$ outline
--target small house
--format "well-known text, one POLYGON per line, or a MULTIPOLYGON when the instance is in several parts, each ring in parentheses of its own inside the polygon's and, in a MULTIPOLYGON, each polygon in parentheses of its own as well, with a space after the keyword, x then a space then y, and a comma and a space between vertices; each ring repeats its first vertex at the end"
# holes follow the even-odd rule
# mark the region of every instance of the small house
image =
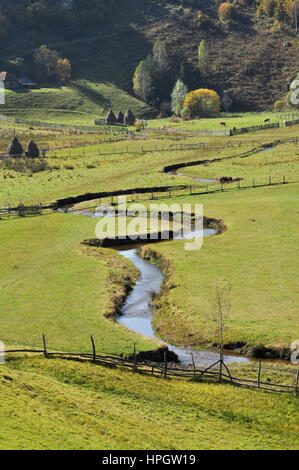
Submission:
POLYGON ((19 83, 19 79, 13 74, 9 72, 5 72, 5 71, 0 73, 0 81, 4 83, 5 88, 10 89, 18 88, 20 84, 19 83))
POLYGON ((31 80, 30 78, 26 77, 21 77, 19 80, 19 82, 22 87, 29 88, 34 88, 36 87, 36 83, 31 80))

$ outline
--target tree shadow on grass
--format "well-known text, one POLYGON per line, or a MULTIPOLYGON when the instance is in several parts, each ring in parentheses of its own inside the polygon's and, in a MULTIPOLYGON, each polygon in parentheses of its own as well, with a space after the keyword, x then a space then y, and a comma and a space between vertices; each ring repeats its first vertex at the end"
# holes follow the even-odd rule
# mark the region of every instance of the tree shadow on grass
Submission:
POLYGON ((77 82, 71 82, 70 87, 71 88, 90 100, 95 103, 104 108, 109 108, 110 104, 110 101, 103 97, 103 95, 89 87, 84 85, 77 82))

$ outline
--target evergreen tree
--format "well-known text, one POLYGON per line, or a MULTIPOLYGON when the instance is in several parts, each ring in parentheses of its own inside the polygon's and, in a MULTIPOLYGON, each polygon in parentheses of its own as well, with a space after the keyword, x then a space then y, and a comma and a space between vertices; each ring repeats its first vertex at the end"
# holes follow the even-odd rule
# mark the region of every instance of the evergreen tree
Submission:
POLYGON ((153 49, 153 57, 157 64, 158 68, 160 72, 164 71, 167 68, 168 64, 167 43, 163 42, 159 39, 155 42, 153 49))

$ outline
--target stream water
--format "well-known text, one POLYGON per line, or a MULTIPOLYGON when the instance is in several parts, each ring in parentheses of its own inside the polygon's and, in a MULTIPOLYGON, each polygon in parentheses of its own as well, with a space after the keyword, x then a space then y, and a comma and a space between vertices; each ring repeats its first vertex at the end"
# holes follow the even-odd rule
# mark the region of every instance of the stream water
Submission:
MULTIPOLYGON (((140 272, 140 276, 133 289, 127 298, 120 315, 117 319, 118 323, 137 333, 150 338, 158 339, 152 325, 153 311, 151 306, 153 295, 160 293, 162 283, 164 279, 164 275, 157 266, 139 256, 138 251, 138 244, 127 247, 117 247, 115 248, 120 255, 131 261, 140 272)), ((192 354, 194 362, 197 366, 202 365, 210 365, 216 362, 219 358, 219 353, 211 350, 195 350, 188 348, 178 347, 161 341, 161 345, 167 345, 169 350, 175 352, 182 364, 188 364, 192 363, 192 354)), ((184 232, 182 239, 193 239, 200 236, 207 237, 216 235, 216 229, 204 228, 203 231, 197 232, 196 231, 184 232)), ((71 209, 68 212, 95 218, 100 218, 106 215, 104 211, 98 210, 95 212, 71 209)), ((224 358, 226 363, 237 362, 248 362, 251 360, 245 356, 234 354, 225 354, 224 358)))
MULTIPOLYGON (((155 265, 145 260, 138 255, 138 249, 137 248, 122 249, 117 252, 125 258, 130 260, 138 269, 140 273, 140 277, 132 291, 129 295, 122 309, 122 313, 118 318, 118 323, 124 325, 129 329, 144 336, 157 339, 155 332, 152 326, 153 311, 151 305, 153 294, 159 294, 164 277, 159 268, 155 265)), ((167 345, 169 350, 174 351, 182 364, 188 364, 192 363, 192 354, 196 365, 209 365, 216 362, 219 358, 219 353, 208 350, 201 350, 201 351, 178 347, 162 342, 167 345)), ((226 363, 237 362, 247 362, 250 360, 244 356, 239 355, 225 354, 224 358, 226 363)), ((204 236, 210 236, 215 234, 215 231, 210 229, 204 229, 204 236)))

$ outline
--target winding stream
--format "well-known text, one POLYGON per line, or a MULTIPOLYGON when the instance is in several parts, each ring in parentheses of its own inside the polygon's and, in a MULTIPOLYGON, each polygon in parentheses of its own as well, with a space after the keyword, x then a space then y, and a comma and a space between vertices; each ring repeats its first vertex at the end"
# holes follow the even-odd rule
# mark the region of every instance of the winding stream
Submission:
MULTIPOLYGON (((117 320, 118 323, 139 334, 159 341, 152 326, 153 312, 151 305, 154 294, 159 294, 165 276, 157 266, 142 258, 138 253, 138 244, 128 247, 115 247, 119 255, 131 261, 140 272, 140 277, 136 283, 132 291, 127 298, 120 315, 117 320)), ((173 345, 161 341, 161 346, 167 345, 169 350, 175 352, 182 364, 192 364, 192 354, 195 365, 210 365, 216 362, 219 358, 219 353, 211 350, 195 350, 188 348, 177 347, 173 345)), ((215 236, 218 232, 214 229, 208 228, 204 228, 202 232, 191 231, 183 234, 182 239, 193 239, 203 235, 204 237, 215 236)), ((234 354, 224 354, 225 363, 240 362, 249 362, 251 359, 242 355, 234 354)), ((100 211, 92 212, 80 210, 73 210, 71 209, 67 212, 94 218, 100 218, 106 215, 100 211)))
MULTIPOLYGON (((139 256, 137 248, 117 251, 120 255, 129 260, 137 267, 141 274, 140 278, 128 297, 122 309, 122 315, 118 317, 118 323, 125 326, 129 329, 144 336, 157 339, 155 332, 152 325, 153 312, 151 306, 152 298, 154 294, 159 294, 164 277, 162 273, 157 266, 145 260, 139 256)), ((193 354, 194 361, 196 365, 209 365, 216 362, 219 358, 219 353, 213 351, 205 350, 198 351, 187 348, 181 348, 166 343, 169 350, 175 352, 182 364, 188 364, 192 363, 191 354, 193 354)), ((238 362, 249 362, 249 358, 239 355, 225 354, 225 363, 238 362)), ((210 236, 215 235, 215 230, 211 229, 204 229, 204 236, 210 236)))

